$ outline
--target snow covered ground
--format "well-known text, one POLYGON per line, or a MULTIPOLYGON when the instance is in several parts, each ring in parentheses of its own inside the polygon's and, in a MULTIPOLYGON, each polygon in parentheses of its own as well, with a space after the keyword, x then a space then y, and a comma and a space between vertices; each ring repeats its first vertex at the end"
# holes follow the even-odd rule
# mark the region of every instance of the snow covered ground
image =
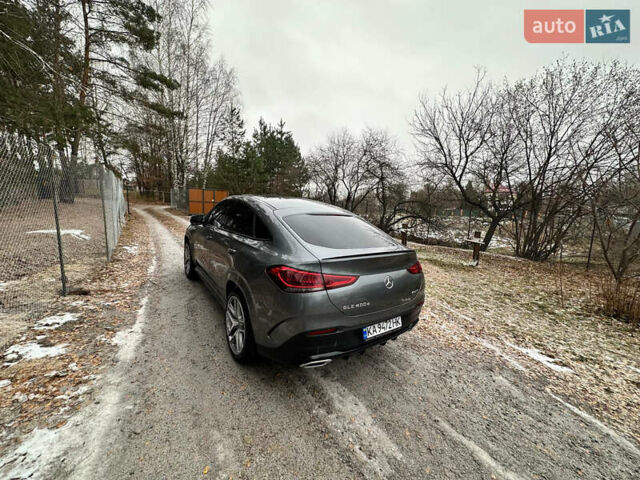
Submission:
MULTIPOLYGON (((84 240, 90 240, 91 237, 82 230, 74 229, 66 229, 60 231, 61 235, 69 235, 77 239, 84 240)), ((48 230, 36 230, 25 232, 28 234, 51 234, 56 235, 56 229, 50 229, 48 230)))
POLYGON ((66 351, 67 344, 61 344, 48 347, 35 342, 29 342, 21 344, 16 344, 12 346, 4 352, 5 366, 9 366, 14 364, 21 360, 25 360, 38 359, 46 357, 54 357, 65 353, 66 351))
POLYGON ((79 317, 79 313, 72 313, 66 312, 61 314, 46 317, 36 322, 35 329, 38 330, 50 330, 58 328, 66 323, 70 322, 77 321, 79 317))

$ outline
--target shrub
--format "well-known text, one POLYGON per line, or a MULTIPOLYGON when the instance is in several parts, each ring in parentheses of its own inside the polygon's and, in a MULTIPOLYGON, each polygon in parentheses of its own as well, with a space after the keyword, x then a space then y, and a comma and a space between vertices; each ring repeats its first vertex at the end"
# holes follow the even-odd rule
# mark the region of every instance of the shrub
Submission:
POLYGON ((604 313, 627 323, 631 323, 637 328, 640 324, 640 282, 633 279, 627 279, 619 282, 610 277, 602 280, 600 287, 600 293, 602 301, 602 308, 604 313))

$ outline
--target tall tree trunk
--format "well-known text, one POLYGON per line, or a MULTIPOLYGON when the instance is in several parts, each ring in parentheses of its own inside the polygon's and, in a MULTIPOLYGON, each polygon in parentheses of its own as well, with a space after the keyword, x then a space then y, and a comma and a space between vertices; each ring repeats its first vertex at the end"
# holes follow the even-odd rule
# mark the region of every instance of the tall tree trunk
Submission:
POLYGON ((82 117, 82 110, 86 105, 87 93, 89 88, 90 76, 90 52, 91 40, 89 20, 89 16, 90 0, 81 0, 83 23, 83 30, 84 40, 82 69, 77 106, 78 110, 71 145, 67 177, 67 197, 60 200, 72 203, 77 191, 77 168, 80 142, 84 131, 84 127, 82 117))
POLYGON ((484 237, 482 246, 481 247, 481 251, 486 251, 490 244, 492 238, 494 234, 502 219, 499 217, 491 217, 491 222, 489 227, 484 237))

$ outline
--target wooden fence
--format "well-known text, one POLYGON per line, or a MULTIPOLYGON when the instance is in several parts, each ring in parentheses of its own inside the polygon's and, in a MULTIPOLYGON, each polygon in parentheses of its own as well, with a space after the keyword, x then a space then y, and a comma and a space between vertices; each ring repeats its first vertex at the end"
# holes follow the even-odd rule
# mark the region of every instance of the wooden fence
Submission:
POLYGON ((193 188, 189 188, 188 193, 188 214, 205 214, 209 212, 211 208, 224 199, 230 194, 225 190, 214 190, 193 188))

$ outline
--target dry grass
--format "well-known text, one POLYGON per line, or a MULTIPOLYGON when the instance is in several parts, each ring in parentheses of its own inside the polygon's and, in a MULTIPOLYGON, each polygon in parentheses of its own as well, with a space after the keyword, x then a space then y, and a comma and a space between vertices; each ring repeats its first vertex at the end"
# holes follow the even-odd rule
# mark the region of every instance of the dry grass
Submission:
POLYGON ((630 323, 637 328, 640 326, 640 282, 630 279, 619 283, 610 278, 606 278, 601 281, 600 288, 600 297, 602 300, 602 311, 606 314, 622 321, 630 323))
POLYGON ((0 390, 0 451, 17 441, 19 437, 35 428, 52 428, 63 425, 72 413, 91 399, 92 380, 111 364, 116 349, 111 340, 117 331, 133 323, 140 305, 140 292, 148 277, 148 267, 152 257, 150 236, 144 220, 133 213, 124 229, 111 261, 86 272, 81 285, 90 291, 90 295, 59 297, 48 307, 47 315, 68 312, 78 314, 78 320, 64 324, 59 329, 37 330, 32 327, 38 316, 19 323, 20 338, 13 336, 9 343, 36 343, 43 347, 66 344, 66 353, 53 357, 7 361, 4 347, 0 352, 0 381, 7 380, 11 383, 0 390))
POLYGON ((440 247, 425 247, 414 245, 423 264, 427 283, 426 320, 418 329, 424 334, 458 348, 486 349, 487 341, 526 367, 528 374, 542 378, 550 389, 564 394, 579 404, 586 405, 598 416, 613 424, 620 430, 640 439, 640 331, 594 310, 593 288, 602 280, 600 276, 569 265, 559 267, 552 263, 542 264, 494 254, 483 254, 478 268, 466 266, 471 256, 470 251, 440 247), (572 372, 557 372, 525 355, 512 346, 537 349, 554 360, 556 365, 570 368, 572 372))

